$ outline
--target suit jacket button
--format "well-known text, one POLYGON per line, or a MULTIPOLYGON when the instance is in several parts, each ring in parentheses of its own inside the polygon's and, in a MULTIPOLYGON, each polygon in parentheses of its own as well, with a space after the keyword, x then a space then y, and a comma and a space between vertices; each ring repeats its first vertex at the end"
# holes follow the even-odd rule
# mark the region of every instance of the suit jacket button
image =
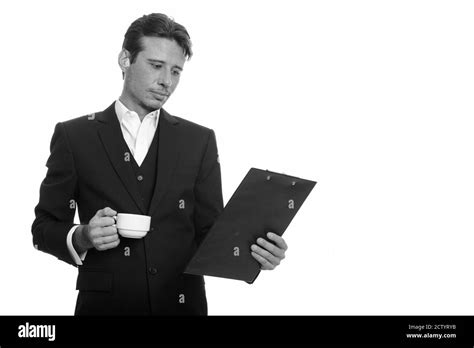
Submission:
POLYGON ((150 231, 154 231, 154 227, 152 227, 151 226, 150 231))
POLYGON ((138 181, 142 181, 143 180, 143 176, 142 175, 138 175, 137 179, 138 181))
POLYGON ((153 267, 149 267, 148 271, 149 271, 150 274, 155 275, 157 274, 157 269, 153 267))

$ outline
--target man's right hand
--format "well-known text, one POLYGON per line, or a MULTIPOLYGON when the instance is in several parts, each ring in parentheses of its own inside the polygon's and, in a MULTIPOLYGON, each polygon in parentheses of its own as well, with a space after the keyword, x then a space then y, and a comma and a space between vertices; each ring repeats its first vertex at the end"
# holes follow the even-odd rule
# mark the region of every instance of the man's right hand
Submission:
POLYGON ((77 253, 82 253, 89 249, 94 248, 100 251, 114 248, 118 246, 120 242, 116 226, 112 226, 116 223, 114 217, 117 213, 116 211, 108 207, 96 211, 98 212, 93 216, 88 225, 80 225, 73 234, 73 245, 77 253))

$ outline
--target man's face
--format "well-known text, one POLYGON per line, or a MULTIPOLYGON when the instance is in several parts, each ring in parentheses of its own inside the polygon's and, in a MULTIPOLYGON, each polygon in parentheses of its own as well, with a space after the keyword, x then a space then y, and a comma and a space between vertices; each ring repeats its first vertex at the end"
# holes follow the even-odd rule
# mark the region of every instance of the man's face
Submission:
POLYGON ((141 40, 143 50, 138 53, 134 62, 124 69, 125 73, 124 86, 121 98, 125 102, 126 106, 140 114, 144 115, 162 107, 178 85, 181 73, 186 59, 182 48, 173 40, 155 37, 143 37, 141 40))

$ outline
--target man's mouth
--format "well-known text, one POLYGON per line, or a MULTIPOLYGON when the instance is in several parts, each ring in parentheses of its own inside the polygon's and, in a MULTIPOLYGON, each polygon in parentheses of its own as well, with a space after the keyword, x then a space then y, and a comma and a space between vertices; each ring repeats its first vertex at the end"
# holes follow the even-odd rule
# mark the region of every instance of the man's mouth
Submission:
POLYGON ((150 90, 150 92, 156 97, 154 98, 160 99, 164 99, 169 97, 169 94, 165 92, 150 90))

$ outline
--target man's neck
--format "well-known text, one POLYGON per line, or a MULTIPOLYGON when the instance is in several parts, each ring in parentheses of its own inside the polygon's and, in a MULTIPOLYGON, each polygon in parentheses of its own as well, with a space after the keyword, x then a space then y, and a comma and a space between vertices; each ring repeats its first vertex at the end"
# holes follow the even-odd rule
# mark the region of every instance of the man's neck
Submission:
POLYGON ((120 101, 128 110, 133 111, 137 113, 141 122, 142 122, 144 118, 151 111, 146 110, 132 102, 131 100, 122 94, 119 98, 120 101))

